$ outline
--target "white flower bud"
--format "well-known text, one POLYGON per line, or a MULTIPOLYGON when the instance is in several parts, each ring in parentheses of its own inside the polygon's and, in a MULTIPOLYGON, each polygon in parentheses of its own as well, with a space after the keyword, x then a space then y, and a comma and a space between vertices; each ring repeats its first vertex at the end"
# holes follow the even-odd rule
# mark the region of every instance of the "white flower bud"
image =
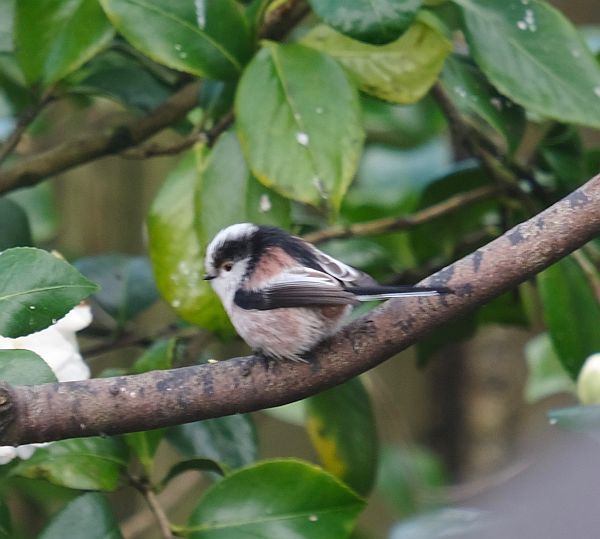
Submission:
POLYGON ((600 404, 600 353, 595 353, 587 358, 579 374, 577 382, 577 394, 581 403, 587 405, 600 404))

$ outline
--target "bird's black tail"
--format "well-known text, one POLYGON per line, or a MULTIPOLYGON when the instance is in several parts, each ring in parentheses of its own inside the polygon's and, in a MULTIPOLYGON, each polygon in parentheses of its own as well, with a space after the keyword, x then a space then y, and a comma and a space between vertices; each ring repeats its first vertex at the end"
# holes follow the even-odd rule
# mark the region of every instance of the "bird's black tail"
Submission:
POLYGON ((370 301, 404 297, 425 296, 433 296, 452 293, 451 289, 444 287, 430 287, 408 286, 371 286, 346 288, 355 295, 357 300, 362 301, 370 301))

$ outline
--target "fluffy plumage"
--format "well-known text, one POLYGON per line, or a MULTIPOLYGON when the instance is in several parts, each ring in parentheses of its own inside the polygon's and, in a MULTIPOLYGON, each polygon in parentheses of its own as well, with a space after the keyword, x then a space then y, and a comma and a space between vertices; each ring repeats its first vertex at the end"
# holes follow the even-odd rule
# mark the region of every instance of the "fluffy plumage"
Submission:
POLYGON ((300 360, 303 354, 334 332, 354 304, 365 301, 411 296, 430 296, 448 292, 444 289, 416 287, 386 287, 380 285, 368 275, 333 258, 301 239, 275 227, 258 226, 250 223, 241 223, 222 229, 208 245, 206 257, 206 276, 219 296, 234 326, 242 338, 258 353, 274 358, 300 360))

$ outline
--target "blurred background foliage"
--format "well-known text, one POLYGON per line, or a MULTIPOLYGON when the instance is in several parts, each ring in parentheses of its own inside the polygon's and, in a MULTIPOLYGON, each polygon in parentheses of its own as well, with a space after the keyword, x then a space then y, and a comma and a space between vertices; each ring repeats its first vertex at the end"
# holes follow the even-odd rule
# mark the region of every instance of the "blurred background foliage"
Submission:
MULTIPOLYGON (((80 336, 82 353, 94 376, 132 374, 218 360, 247 353, 203 277, 203 249, 219 228, 241 220, 278 225, 317 242, 322 249, 386 283, 413 283, 482 245, 574 190, 600 170, 600 9, 596 1, 486 0, 379 0, 379 11, 366 1, 214 0, 169 2, 165 0, 0 0, 0 250, 29 246, 59 251, 82 275, 36 251, 10 250, 25 278, 35 282, 34 266, 78 287, 82 298, 100 285, 90 300, 95 320, 80 336), (129 129, 189 88, 195 93, 192 105, 149 140, 131 140, 129 129), (29 156, 42 156, 41 170, 53 155, 82 152, 84 137, 101 139, 111 133, 103 152, 68 164, 51 174, 27 173, 29 156)), ((389 538, 474 537, 532 537, 565 537, 530 518, 539 531, 507 535, 506 522, 517 522, 514 509, 501 503, 528 490, 511 486, 546 449, 566 442, 546 420, 546 410, 577 404, 575 380, 584 405, 554 411, 550 421, 571 431, 595 432, 600 424, 595 368, 581 365, 600 348, 600 241, 596 240, 525 284, 439 330, 399 356, 356 380, 301 402, 246 416, 233 416, 120 437, 67 440, 38 449, 31 457, 0 466, 0 537, 239 537, 389 538)), ((27 312, 9 322, 0 316, 0 336, 16 337, 51 324, 81 297, 46 297, 40 305, 55 315, 27 312)), ((0 379, 23 384, 55 379, 39 358, 16 353, 0 357, 0 379)), ((533 477, 528 485, 536 498, 547 493, 533 477)), ((583 536, 593 536, 598 524, 589 516, 583 536)))

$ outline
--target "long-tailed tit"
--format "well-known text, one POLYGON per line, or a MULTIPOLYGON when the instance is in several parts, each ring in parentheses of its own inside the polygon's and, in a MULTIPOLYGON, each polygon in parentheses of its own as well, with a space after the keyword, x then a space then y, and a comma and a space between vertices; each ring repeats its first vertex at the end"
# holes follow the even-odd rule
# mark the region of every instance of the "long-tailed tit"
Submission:
POLYGON ((336 331, 345 315, 359 302, 411 296, 429 296, 447 293, 448 289, 405 286, 382 286, 368 275, 325 254, 309 243, 278 228, 247 223, 231 225, 220 231, 208 246, 205 260, 206 272, 205 279, 209 280, 222 302, 237 332, 255 352, 269 358, 298 360, 322 340, 336 331))

